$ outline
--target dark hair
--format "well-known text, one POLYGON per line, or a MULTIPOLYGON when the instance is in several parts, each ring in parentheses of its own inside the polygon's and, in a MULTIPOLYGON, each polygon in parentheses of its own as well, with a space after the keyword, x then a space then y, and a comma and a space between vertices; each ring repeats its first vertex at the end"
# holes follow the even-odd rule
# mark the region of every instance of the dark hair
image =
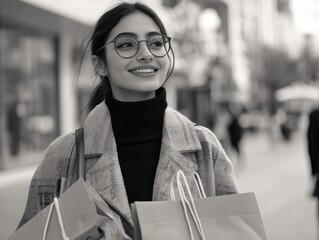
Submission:
MULTIPOLYGON (((91 52, 92 56, 96 55, 104 61, 105 57, 105 51, 99 51, 104 45, 111 31, 119 22, 122 18, 137 11, 139 11, 145 14, 151 18, 158 26, 162 34, 168 35, 162 22, 156 13, 152 9, 145 5, 140 3, 122 3, 103 14, 97 22, 94 30, 90 40, 91 42, 91 52)), ((109 80, 107 76, 100 76, 101 82, 97 86, 92 93, 89 104, 89 111, 91 111, 94 107, 105 99, 107 92, 111 91, 109 80)), ((165 81, 168 79, 172 72, 174 67, 174 52, 171 50, 173 57, 173 63, 169 72, 165 81)))

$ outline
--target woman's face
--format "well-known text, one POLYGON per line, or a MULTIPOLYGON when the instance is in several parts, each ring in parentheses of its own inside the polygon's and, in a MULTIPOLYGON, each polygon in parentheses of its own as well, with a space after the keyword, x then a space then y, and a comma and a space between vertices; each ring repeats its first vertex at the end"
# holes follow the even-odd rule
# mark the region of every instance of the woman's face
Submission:
MULTIPOLYGON (((153 56, 147 47, 146 42, 141 41, 139 50, 136 55, 130 58, 123 58, 116 53, 113 42, 105 47, 106 54, 106 63, 107 73, 109 77, 113 95, 114 98, 120 101, 140 101, 149 99, 155 97, 155 91, 163 85, 170 65, 169 59, 167 55, 161 58, 153 56)), ((130 35, 135 36, 138 40, 147 40, 149 35, 155 33, 153 32, 161 33, 159 28, 155 22, 148 16, 140 12, 135 12, 121 19, 121 20, 112 30, 106 42, 107 43, 113 40, 120 34, 130 35)))

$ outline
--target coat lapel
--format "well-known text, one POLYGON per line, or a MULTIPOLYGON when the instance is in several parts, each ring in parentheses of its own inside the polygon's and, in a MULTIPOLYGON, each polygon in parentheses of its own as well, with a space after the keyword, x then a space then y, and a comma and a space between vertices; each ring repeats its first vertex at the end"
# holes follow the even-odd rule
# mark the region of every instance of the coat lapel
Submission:
POLYGON ((86 174, 86 178, 105 201, 133 227, 133 223, 131 218, 131 214, 123 179, 119 163, 115 139, 111 124, 110 114, 104 102, 96 107, 87 118, 84 125, 85 147, 85 154, 89 155, 96 154, 101 154, 101 156, 96 163, 86 174))
MULTIPOLYGON (((186 176, 191 189, 194 190, 195 185, 191 175, 199 168, 194 153, 202 149, 192 122, 182 115, 171 108, 167 108, 165 112, 163 131, 162 142, 159 162, 157 168, 153 191, 153 200, 158 201, 171 200, 170 193, 170 185, 173 177, 177 171, 182 170, 186 176)), ((198 197, 194 191, 195 197, 198 197)))

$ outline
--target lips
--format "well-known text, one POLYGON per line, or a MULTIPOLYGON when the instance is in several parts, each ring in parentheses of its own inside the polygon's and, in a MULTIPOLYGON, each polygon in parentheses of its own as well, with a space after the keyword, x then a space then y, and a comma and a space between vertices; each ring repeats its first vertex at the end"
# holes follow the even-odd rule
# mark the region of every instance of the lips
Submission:
POLYGON ((136 67, 129 70, 130 73, 135 74, 149 74, 154 73, 158 71, 158 70, 159 69, 154 66, 143 66, 141 67, 136 67))

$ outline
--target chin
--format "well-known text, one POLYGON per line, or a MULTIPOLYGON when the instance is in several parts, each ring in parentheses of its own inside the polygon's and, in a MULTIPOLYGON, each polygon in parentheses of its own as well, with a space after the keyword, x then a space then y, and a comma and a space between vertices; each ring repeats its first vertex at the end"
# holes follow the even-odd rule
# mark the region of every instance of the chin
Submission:
POLYGON ((161 87, 163 85, 164 81, 159 81, 155 80, 157 81, 152 80, 154 81, 144 82, 143 80, 143 83, 141 82, 135 85, 135 87, 134 87, 136 91, 145 92, 150 92, 155 91, 161 87))

